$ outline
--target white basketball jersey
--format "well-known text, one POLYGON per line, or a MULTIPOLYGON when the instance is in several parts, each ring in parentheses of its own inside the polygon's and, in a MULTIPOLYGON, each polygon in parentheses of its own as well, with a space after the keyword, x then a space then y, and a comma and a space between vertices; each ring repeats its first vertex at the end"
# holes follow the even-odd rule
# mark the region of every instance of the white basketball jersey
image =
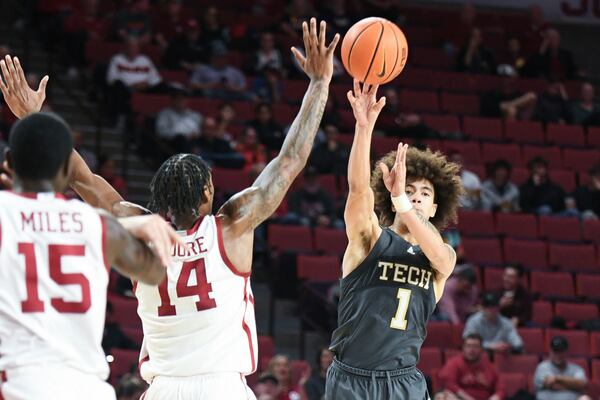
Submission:
POLYGON ((93 208, 77 200, 65 200, 62 195, 53 193, 21 194, 0 190, 0 371, 34 365, 51 367, 58 364, 106 379, 109 371, 101 345, 105 316, 108 269, 104 254, 105 232, 103 220, 93 208))
POLYGON ((179 232, 187 246, 173 249, 174 259, 167 272, 167 278, 159 287, 138 283, 134 290, 139 302, 138 311, 143 324, 144 338, 140 359, 141 376, 150 383, 154 376, 169 376, 180 377, 219 372, 238 372, 247 376, 255 371, 257 359, 257 340, 253 298, 250 283, 250 274, 239 273, 225 255, 219 218, 209 215, 198 220, 193 228, 179 232))

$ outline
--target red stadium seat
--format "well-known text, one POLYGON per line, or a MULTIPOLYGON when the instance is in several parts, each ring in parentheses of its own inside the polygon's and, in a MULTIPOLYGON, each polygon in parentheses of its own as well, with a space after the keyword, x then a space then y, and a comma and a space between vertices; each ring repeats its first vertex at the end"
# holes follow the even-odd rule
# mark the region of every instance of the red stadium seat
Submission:
POLYGON ((217 168, 213 168, 211 172, 213 183, 215 187, 215 191, 226 193, 237 192, 249 187, 252 183, 250 177, 245 171, 233 169, 217 168))
POLYGON ((507 397, 512 396, 518 391, 522 389, 527 390, 527 379, 525 374, 519 373, 500 373, 499 378, 505 389, 505 393, 507 397))
MULTIPOLYGON (((292 123, 296 115, 298 110, 298 106, 291 106, 284 104, 278 103, 280 104, 272 104, 272 111, 274 120, 281 126, 286 126, 292 123)), ((240 117, 237 118, 241 119, 240 117)))
POLYGON ((586 150, 568 149, 568 148, 563 150, 563 164, 565 168, 569 168, 578 171, 583 171, 587 172, 592 166, 600 161, 600 150, 586 150))
POLYGON ((268 226, 268 244, 271 249, 282 251, 308 251, 312 250, 312 239, 310 230, 308 227, 302 226, 280 225, 272 224, 268 226))
POLYGON ((542 328, 518 328, 518 332, 524 343, 524 348, 526 353, 535 354, 542 354, 545 352, 544 343, 544 332, 542 328))
POLYGON ((591 356, 596 357, 600 357, 600 332, 591 332, 590 335, 590 344, 591 356))
POLYGON ((434 33, 433 29, 429 27, 419 26, 403 26, 403 32, 410 43, 414 46, 432 46, 435 44, 434 37, 434 33))
POLYGON ((438 81, 435 77, 435 71, 429 70, 430 69, 416 68, 411 66, 407 66, 403 71, 401 76, 398 80, 399 85, 402 87, 406 87, 424 89, 439 89, 438 81))
POLYGON ((451 325, 446 322, 440 322, 432 321, 427 324, 427 335, 422 347, 435 347, 444 348, 451 347, 452 345, 451 335, 448 334, 451 329, 451 325))
POLYGON ((598 308, 595 304, 581 304, 573 303, 557 302, 555 305, 555 315, 563 318, 568 321, 580 322, 586 320, 595 319, 599 317, 598 308))
POLYGON ((485 291, 498 291, 502 289, 503 285, 502 278, 504 270, 500 268, 484 268, 484 287, 485 291))
POLYGON ((453 114, 470 115, 478 115, 480 110, 480 105, 478 96, 474 95, 443 92, 441 95, 441 111, 453 114))
POLYGON ((471 117, 466 116, 463 121, 463 130, 466 136, 476 140, 491 140, 500 141, 503 139, 502 124, 501 120, 493 118, 471 117))
POLYGON ((141 321, 137 313, 137 308, 138 304, 137 299, 123 297, 110 294, 107 301, 113 306, 113 321, 123 327, 127 327, 141 329, 142 326, 141 321))
POLYGON ((583 232, 583 239, 587 241, 591 241, 597 243, 595 244, 600 244, 600 220, 590 220, 588 219, 583 221, 583 226, 582 224, 583 232))
POLYGON ((574 297, 575 292, 572 278, 570 273, 564 272, 554 272, 532 271, 531 274, 531 293, 539 293, 542 297, 549 298, 547 297, 562 298, 570 298, 574 297))
POLYGON ((269 359, 275 355, 275 347, 273 339, 271 336, 263 335, 258 335, 258 350, 261 357, 265 357, 269 359))
MULTIPOLYGON (((598 359, 593 359, 591 363, 591 380, 599 381, 600 379, 600 360, 598 359)), ((599 354, 592 349, 592 355, 597 357, 598 355, 599 354)), ((594 334, 598 334, 598 332, 592 332, 592 337, 594 334)), ((592 348, 594 345, 594 339, 592 339, 592 348)), ((600 336, 596 336, 599 338, 600 340, 600 336)))
POLYGON ((519 263, 527 268, 541 270, 548 268, 548 252, 547 243, 543 241, 533 240, 519 240, 508 237, 504 241, 504 258, 507 263, 519 263))
POLYGON ((484 163, 492 163, 499 159, 503 159, 509 162, 513 167, 522 165, 521 149, 517 144, 501 143, 483 143, 482 148, 482 156, 484 163))
POLYGON ((468 261, 475 264, 496 266, 504 264, 499 240, 494 238, 467 238, 466 236, 463 240, 463 245, 465 252, 465 256, 468 261))
POLYGON ((576 357, 577 356, 588 357, 590 352, 590 340, 588 332, 580 330, 570 330, 546 329, 545 347, 546 351, 549 351, 549 345, 552 337, 558 336, 562 336, 567 339, 569 346, 568 352, 570 356, 576 357))
POLYGON ((439 132, 460 132, 460 122, 457 116, 452 114, 438 115, 433 115, 429 114, 427 115, 423 115, 423 120, 426 125, 431 128, 439 132))
POLYGON ((532 214, 500 213, 496 213, 496 233, 507 236, 509 238, 537 239, 538 235, 538 222, 536 216, 532 214))
POLYGON ((495 236, 494 220, 492 212, 482 211, 474 211, 460 210, 458 217, 458 228, 461 233, 468 236, 485 236, 490 237, 495 236))
POLYGON ((436 69, 448 69, 453 64, 442 48, 422 47, 414 47, 411 54, 411 58, 409 61, 412 65, 422 67, 436 69))
POLYGON ((553 241, 572 242, 580 242, 582 238, 581 233, 581 229, 579 219, 575 218, 566 218, 547 216, 539 216, 540 237, 553 241))
POLYGON ((139 328, 125 327, 121 327, 122 332, 138 346, 141 347, 144 335, 143 330, 139 328))
POLYGON ((573 171, 565 170, 549 170, 549 178, 564 189, 568 193, 572 192, 576 186, 575 174, 573 171))
MULTIPOLYGON (((286 80, 288 79, 282 81, 282 91, 284 99, 288 102, 293 104, 301 102, 302 99, 306 91, 308 85, 307 81, 303 80, 286 80)), ((342 101, 345 99, 337 99, 342 101)))
MULTIPOLYGON (((396 150, 400 141, 399 139, 394 137, 374 136, 372 139, 372 149, 377 155, 382 156, 386 154, 391 151, 396 150)), ((407 143, 406 142, 403 138, 403 142, 407 143)))
POLYGON ((591 146, 596 148, 600 148, 600 127, 588 127, 587 138, 587 144, 591 146))
POLYGON ((537 324, 542 326, 546 326, 550 325, 550 323, 554 315, 551 302, 545 301, 534 301, 532 311, 532 318, 533 322, 537 324))
POLYGON ((590 272, 600 272, 596 262, 596 254, 594 246, 590 244, 563 244, 551 243, 549 246, 549 262, 551 266, 556 266, 564 271, 590 272))
POLYGON ((292 378, 292 387, 296 387, 301 379, 310 369, 310 365, 307 361, 301 360, 293 360, 290 362, 290 366, 292 378))
POLYGON ((589 380, 590 374, 590 368, 588 360, 586 357, 571 357, 566 360, 570 363, 572 363, 581 367, 584 371, 586 376, 589 380))
POLYGON ((599 399, 600 397, 600 381, 595 380, 592 380, 588 381, 587 386, 585 393, 589 395, 592 399, 599 399))
POLYGON ((539 358, 537 355, 529 354, 496 354, 494 358, 494 363, 499 373, 513 372, 516 373, 528 374, 535 370, 539 362, 539 358))
POLYGON ((339 258, 336 256, 316 256, 299 254, 297 260, 297 274, 299 278, 309 280, 307 281, 328 282, 337 281, 341 275, 341 267, 339 258))
POLYGON ((347 246, 348 240, 344 230, 318 227, 314 229, 315 239, 315 248, 318 252, 330 255, 343 255, 347 246))
POLYGON ((600 275, 596 275, 588 274, 576 273, 576 282, 577 296, 583 297, 587 299, 600 299, 600 290, 598 290, 600 287, 600 275))
POLYGON ((402 109, 411 112, 439 112, 439 102, 437 92, 407 90, 403 90, 400 94, 400 102, 402 109))
POLYGON ((422 348, 419 355, 419 361, 417 366, 425 375, 430 376, 432 372, 432 370, 437 369, 439 370, 442 366, 442 353, 440 348, 434 347, 428 347, 426 348, 422 348))
POLYGON ((478 143, 471 141, 452 141, 448 140, 443 142, 443 146, 445 153, 449 154, 454 151, 460 153, 463 157, 465 165, 481 165, 482 161, 480 147, 478 143))
POLYGON ((110 364, 110 380, 113 384, 117 383, 120 377, 127 373, 137 371, 138 367, 139 351, 131 350, 115 349, 111 349, 110 354, 115 358, 110 364))
POLYGON ((527 168, 517 167, 512 170, 511 180, 518 186, 519 186, 527 182, 530 176, 530 172, 527 168))
POLYGON ((547 141, 553 144, 563 146, 572 146, 583 147, 585 144, 585 137, 583 127, 575 125, 548 124, 547 129, 547 141))
POLYGON ((505 138, 518 143, 539 144, 544 144, 544 133, 542 125, 540 122, 532 121, 505 121, 504 126, 504 130, 505 138))
POLYGON ((170 102, 169 96, 158 94, 150 94, 144 93, 134 92, 131 99, 131 106, 133 111, 144 116, 154 116, 160 112, 163 109, 169 106, 170 102))
POLYGON ((189 79, 188 72, 184 70, 161 70, 160 73, 162 77, 164 82, 173 82, 178 83, 183 85, 187 85, 189 79))
POLYGON ((545 147, 524 145, 522 151, 523 149, 523 160, 525 165, 532 159, 536 157, 540 157, 547 161, 550 169, 562 169, 562 158, 559 146, 545 147))
POLYGON ((453 347, 457 348, 457 349, 462 347, 463 339, 464 325, 465 324, 462 323, 458 324, 452 324, 451 327, 451 332, 453 344, 453 347))
MULTIPOLYGON (((455 348, 443 348, 444 358, 444 362, 447 363, 449 359, 461 354, 462 350, 455 348)), ((485 354, 484 352, 483 357, 487 356, 486 352, 485 354)))

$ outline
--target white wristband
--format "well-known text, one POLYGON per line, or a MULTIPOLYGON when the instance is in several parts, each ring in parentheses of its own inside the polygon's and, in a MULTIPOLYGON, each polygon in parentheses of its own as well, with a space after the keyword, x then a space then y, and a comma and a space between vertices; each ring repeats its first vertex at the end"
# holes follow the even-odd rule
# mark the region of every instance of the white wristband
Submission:
POLYGON ((402 193, 401 195, 397 197, 391 196, 391 200, 396 212, 403 213, 410 211, 413 207, 411 202, 408 197, 405 193, 402 193))

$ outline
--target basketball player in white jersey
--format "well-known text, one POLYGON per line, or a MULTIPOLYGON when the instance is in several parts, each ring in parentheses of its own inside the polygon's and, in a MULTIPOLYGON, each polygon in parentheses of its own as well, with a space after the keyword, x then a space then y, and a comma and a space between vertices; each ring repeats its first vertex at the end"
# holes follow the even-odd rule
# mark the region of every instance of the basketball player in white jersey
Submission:
MULTIPOLYGON (((186 245, 174 248, 175 261, 168 267, 168 278, 157 288, 139 282, 135 288, 145 336, 140 358, 141 374, 151 384, 143 400, 167 399, 188 400, 255 399, 254 395, 246 385, 245 376, 255 372, 258 360, 254 302, 249 280, 251 272, 254 229, 276 210, 294 180, 306 164, 323 114, 333 70, 333 53, 340 37, 336 35, 329 46, 325 46, 326 24, 322 22, 319 30, 314 19, 302 25, 306 58, 295 47, 292 52, 310 80, 300 111, 291 126, 278 156, 269 163, 250 188, 234 195, 212 216, 213 186, 209 167, 199 156, 182 154, 171 157, 160 167, 151 184, 150 210, 170 220, 179 230, 186 245)), ((92 173, 75 151, 70 185, 87 202, 121 216, 140 213, 140 208, 127 203, 102 179, 92 173)), ((35 93, 22 82, 22 96, 10 100, 11 110, 35 111, 41 107, 39 91, 35 93), (35 99, 24 106, 20 98, 35 99)), ((19 76, 21 68, 16 62, 14 76, 19 76)))
POLYGON ((124 226, 143 239, 157 239, 153 243, 163 249, 168 248, 178 239, 174 231, 158 216, 135 217, 122 220, 123 226, 104 211, 102 216, 93 208, 79 200, 67 200, 60 194, 67 185, 68 173, 72 144, 69 128, 59 117, 52 114, 35 113, 16 123, 11 131, 7 159, 13 170, 13 191, 0 191, 0 399, 13 400, 58 399, 62 400, 91 399, 105 400, 116 398, 112 387, 105 382, 109 371, 101 345, 105 317, 106 295, 110 265, 114 263, 126 275, 150 285, 159 283, 165 278, 165 269, 160 258, 146 245, 126 230, 124 226))

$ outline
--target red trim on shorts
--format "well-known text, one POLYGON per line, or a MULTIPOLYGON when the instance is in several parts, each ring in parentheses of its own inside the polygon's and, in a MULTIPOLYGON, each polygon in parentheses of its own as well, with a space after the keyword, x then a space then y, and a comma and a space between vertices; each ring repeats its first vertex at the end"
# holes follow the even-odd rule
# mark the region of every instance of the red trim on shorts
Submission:
MULTIPOLYGON (((146 396, 147 393, 147 389, 141 396, 139 400, 144 400, 146 396)), ((0 400, 2 400, 1 398, 0 400)))
POLYGON ((137 287, 138 282, 134 280, 131 280, 132 284, 132 290, 135 295, 137 287))
POLYGON ((102 232, 101 237, 101 244, 103 256, 104 264, 108 274, 110 274, 110 271, 111 267, 107 257, 107 246, 106 227, 106 223, 104 217, 100 216, 99 217, 100 219, 102 232))
POLYGON ((0 371, 0 382, 5 383, 3 382, 7 382, 7 376, 5 371, 0 371))
MULTIPOLYGON (((256 362, 255 358, 252 338, 252 334, 250 329, 243 316, 242 323, 242 327, 245 332, 247 336, 250 354, 251 356, 251 364, 252 368, 250 373, 254 373, 256 370, 256 362)), ((244 296, 245 308, 244 317, 248 306, 248 300, 247 289, 248 278, 246 277, 244 281, 244 296)))
POLYGON ((144 363, 148 361, 149 361, 149 355, 146 356, 139 361, 138 366, 138 370, 141 371, 141 368, 143 364, 144 363))
POLYGON ((201 217, 200 217, 196 220, 191 228, 187 229, 186 234, 189 235, 193 234, 196 232, 203 220, 204 216, 203 216, 201 217))
POLYGON ((246 278, 250 277, 251 272, 244 273, 238 270, 228 258, 225 250, 223 242, 222 229, 222 225, 221 217, 215 217, 216 226, 217 230, 217 239, 219 251, 222 259, 228 268, 236 275, 246 278))

